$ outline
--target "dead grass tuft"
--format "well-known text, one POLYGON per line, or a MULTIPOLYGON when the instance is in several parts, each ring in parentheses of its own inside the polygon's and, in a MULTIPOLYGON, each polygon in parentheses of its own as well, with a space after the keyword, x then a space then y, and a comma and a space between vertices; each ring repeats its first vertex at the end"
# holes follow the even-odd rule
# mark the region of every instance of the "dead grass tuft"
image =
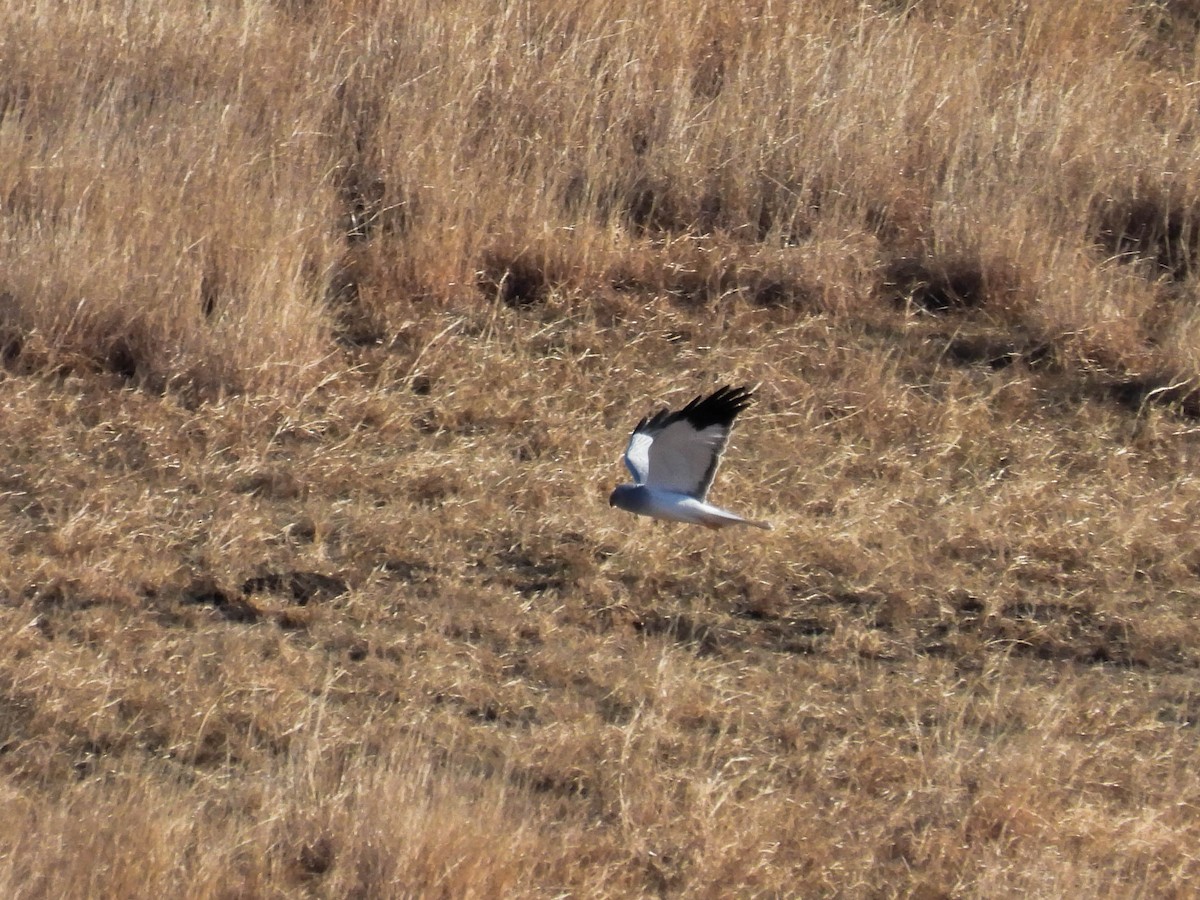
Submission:
POLYGON ((1012 2, 667 3, 310 3, 7 4, 0 17, 0 446, 0 894, 24 897, 303 896, 763 895, 1183 895, 1196 880, 1199 542, 1195 420, 1200 416, 1196 18, 1188 3, 1012 2), (725 382, 762 384, 733 438, 712 499, 776 523, 770 535, 721 535, 633 520, 605 506, 629 427, 644 413, 725 382))

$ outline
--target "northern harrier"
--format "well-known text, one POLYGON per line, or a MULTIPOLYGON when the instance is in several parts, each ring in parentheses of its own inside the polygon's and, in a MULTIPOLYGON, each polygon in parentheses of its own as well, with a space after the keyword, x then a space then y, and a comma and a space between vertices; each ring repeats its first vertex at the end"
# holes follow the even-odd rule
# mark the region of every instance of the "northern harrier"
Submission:
POLYGON ((660 519, 703 525, 714 530, 739 523, 766 529, 773 528, 768 522, 750 520, 707 503, 705 498, 715 476, 736 416, 748 406, 753 396, 753 389, 723 386, 704 399, 698 396, 680 410, 673 412, 664 409, 641 420, 633 431, 624 458, 635 483, 618 485, 609 497, 610 505, 638 514, 660 519))

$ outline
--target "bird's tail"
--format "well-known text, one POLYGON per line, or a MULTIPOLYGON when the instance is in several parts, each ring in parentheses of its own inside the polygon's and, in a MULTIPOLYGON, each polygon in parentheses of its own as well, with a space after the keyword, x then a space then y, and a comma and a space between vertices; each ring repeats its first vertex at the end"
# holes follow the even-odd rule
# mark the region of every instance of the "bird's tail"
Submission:
POLYGON ((773 525, 765 520, 751 520, 723 510, 717 510, 717 515, 710 514, 701 524, 713 530, 717 530, 734 525, 747 525, 766 530, 773 530, 773 525))

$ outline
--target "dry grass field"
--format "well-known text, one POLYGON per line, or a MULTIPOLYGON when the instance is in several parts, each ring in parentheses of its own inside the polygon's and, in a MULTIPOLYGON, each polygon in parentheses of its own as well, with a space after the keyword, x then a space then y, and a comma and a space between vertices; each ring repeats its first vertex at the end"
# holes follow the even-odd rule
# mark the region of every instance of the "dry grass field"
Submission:
POLYGON ((1190 0, 739 0, 450 2, 262 0, 1 1, 0 30, 0 895, 11 898, 482 897, 1190 897, 1200 885, 1200 7, 1190 0), (607 507, 629 429, 641 415, 727 383, 762 385, 739 424, 712 499, 775 524, 773 533, 663 526, 607 507))

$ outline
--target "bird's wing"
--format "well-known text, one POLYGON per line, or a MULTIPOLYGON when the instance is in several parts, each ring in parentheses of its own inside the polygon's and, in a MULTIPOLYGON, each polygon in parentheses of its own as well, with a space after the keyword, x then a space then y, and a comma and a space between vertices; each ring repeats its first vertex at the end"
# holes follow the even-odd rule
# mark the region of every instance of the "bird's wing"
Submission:
POLYGON ((652 435, 643 430, 649 421, 649 417, 645 417, 638 425, 632 434, 624 456, 625 463, 637 484, 644 484, 649 474, 650 462, 650 448, 654 439, 652 435))
POLYGON ((656 489, 685 493, 703 501, 715 476, 735 418, 749 403, 753 395, 753 390, 724 386, 705 398, 697 397, 680 410, 672 413, 665 410, 643 420, 635 430, 626 454, 626 461, 636 478, 643 473, 638 482, 656 489))

